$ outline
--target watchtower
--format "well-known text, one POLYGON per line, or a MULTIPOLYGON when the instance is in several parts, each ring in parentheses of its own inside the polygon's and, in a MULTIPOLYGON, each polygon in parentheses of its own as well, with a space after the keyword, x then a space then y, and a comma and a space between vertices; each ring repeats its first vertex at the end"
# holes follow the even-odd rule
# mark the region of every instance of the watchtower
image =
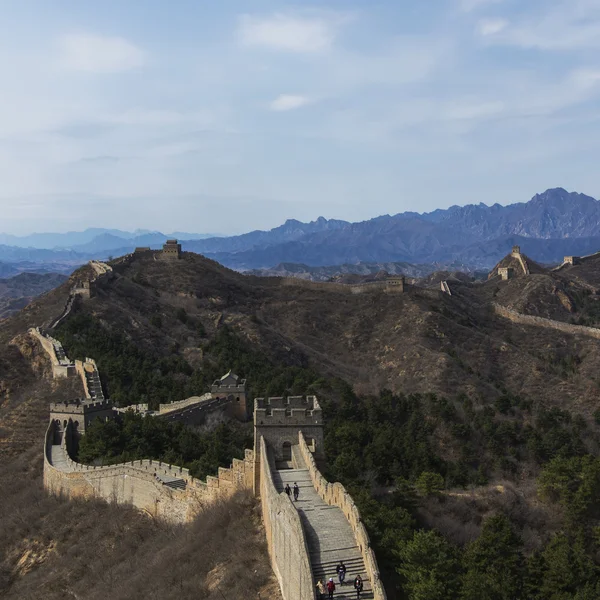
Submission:
POLYGON ((73 431, 79 435, 83 435, 87 427, 96 419, 108 420, 114 418, 115 414, 112 402, 108 400, 96 401, 77 400, 71 402, 67 401, 50 404, 50 419, 55 422, 60 432, 64 432, 69 421, 73 422, 73 431))
POLYGON ((94 296, 94 286, 92 281, 88 280, 82 280, 84 281, 79 281, 76 285, 73 290, 73 294, 78 295, 86 299, 88 299, 94 296))
POLYGON ((502 267, 498 268, 498 274, 502 279, 503 280, 507 280, 512 278, 514 273, 514 269, 510 267, 502 267))
POLYGON ((247 421, 251 415, 247 403, 246 379, 241 379, 230 371, 218 379, 214 381, 211 387, 211 394, 214 399, 231 398, 234 403, 232 412, 234 417, 242 421, 247 421))
POLYGON ((163 245, 163 249, 161 254, 162 258, 168 259, 172 259, 176 260, 181 258, 181 244, 175 239, 170 239, 163 245))
POLYGON ((521 254, 520 247, 521 246, 516 245, 512 247, 512 251, 511 252, 513 256, 519 255, 521 254))
POLYGON ((565 256, 563 262, 563 264, 575 265, 580 264, 581 260, 580 257, 576 256, 565 256))
POLYGON ((385 283, 387 288, 398 292, 404 292, 405 286, 405 278, 403 274, 399 276, 390 276, 385 279, 385 283))
POLYGON ((324 460, 323 415, 316 396, 291 396, 286 398, 282 397, 256 398, 254 402, 254 440, 255 454, 260 452, 260 436, 264 437, 266 443, 272 450, 275 461, 288 461, 292 460, 291 447, 298 444, 298 432, 302 431, 309 446, 314 454, 316 460, 320 461, 324 460))

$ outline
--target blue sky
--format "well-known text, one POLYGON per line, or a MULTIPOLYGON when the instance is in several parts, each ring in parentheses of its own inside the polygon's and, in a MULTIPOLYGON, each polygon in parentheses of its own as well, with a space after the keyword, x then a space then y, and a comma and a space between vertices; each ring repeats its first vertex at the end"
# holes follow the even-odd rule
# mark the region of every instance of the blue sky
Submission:
POLYGON ((559 186, 600 197, 600 0, 361 0, 357 1, 185 0, 80 0, 0 0, 3 29, 0 46, 0 231, 20 234, 44 230, 64 231, 92 226, 231 233, 275 226, 287 218, 310 220, 320 216, 358 220, 410 210, 424 211, 456 204, 524 201, 547 188, 559 186))

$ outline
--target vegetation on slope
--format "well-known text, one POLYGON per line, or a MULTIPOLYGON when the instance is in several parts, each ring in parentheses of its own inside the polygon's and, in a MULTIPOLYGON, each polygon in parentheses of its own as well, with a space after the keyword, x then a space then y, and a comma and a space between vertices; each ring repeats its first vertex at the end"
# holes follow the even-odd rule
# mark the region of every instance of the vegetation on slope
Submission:
MULTIPOLYGON (((590 507, 600 491, 600 474, 588 447, 596 435, 594 426, 567 411, 506 394, 491 405, 474 404, 468 397, 443 398, 434 394, 401 396, 384 390, 377 396, 358 397, 345 382, 297 367, 276 366, 256 352, 230 329, 223 329, 211 344, 211 358, 218 365, 232 364, 240 374, 256 377, 255 385, 269 387, 272 393, 318 393, 325 412, 328 477, 346 484, 357 502, 374 543, 387 584, 405 598, 545 598, 543 590, 580 564, 588 565, 587 575, 564 585, 561 598, 585 598, 596 585, 595 515, 590 507), (534 492, 518 507, 505 505, 511 490, 498 492, 483 502, 475 493, 451 491, 463 488, 485 489, 489 481, 504 480, 507 487, 540 470, 540 496, 546 503, 536 510, 531 508, 534 492), (570 550, 564 564, 556 565, 556 553, 567 544, 570 550)), ((244 447, 231 439, 231 425, 211 434, 198 434, 179 427, 128 415, 122 424, 97 424, 82 441, 81 456, 86 460, 107 459, 111 461, 148 457, 176 462, 190 467, 200 476, 231 459, 229 454, 244 447)))
POLYGON ((115 464, 130 461, 150 458, 188 468, 194 477, 205 479, 207 475, 216 475, 219 467, 230 467, 233 458, 243 459, 245 448, 252 448, 253 438, 251 426, 228 422, 220 423, 213 429, 205 433, 193 430, 180 423, 175 423, 161 419, 145 418, 135 413, 125 413, 121 419, 107 422, 97 420, 86 430, 86 434, 79 443, 78 457, 81 462, 92 464, 115 464))
POLYGON ((209 507, 190 525, 175 526, 153 519, 136 510, 99 501, 69 501, 48 495, 43 490, 39 465, 39 443, 17 459, 0 467, 0 596, 5 600, 63 600, 67 598, 129 600, 135 598, 154 600, 215 600, 258 597, 278 599, 280 594, 269 563, 263 529, 255 500, 244 495, 209 507))

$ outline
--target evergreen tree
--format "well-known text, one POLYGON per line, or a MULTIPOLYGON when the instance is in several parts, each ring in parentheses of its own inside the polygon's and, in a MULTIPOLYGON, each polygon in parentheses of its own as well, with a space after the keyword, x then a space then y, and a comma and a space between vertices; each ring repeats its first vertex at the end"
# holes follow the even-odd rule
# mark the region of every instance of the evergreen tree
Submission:
POLYGON ((453 600, 457 598, 460 587, 460 563, 457 550, 438 533, 434 531, 416 531, 411 540, 403 544, 397 554, 402 562, 397 571, 404 577, 405 583, 404 587, 410 600, 453 600))
POLYGON ((507 518, 502 515, 491 516, 486 520, 479 538, 469 545, 464 555, 464 567, 466 571, 461 598, 465 600, 513 600, 520 596, 523 580, 523 559, 521 549, 521 540, 516 534, 507 518))

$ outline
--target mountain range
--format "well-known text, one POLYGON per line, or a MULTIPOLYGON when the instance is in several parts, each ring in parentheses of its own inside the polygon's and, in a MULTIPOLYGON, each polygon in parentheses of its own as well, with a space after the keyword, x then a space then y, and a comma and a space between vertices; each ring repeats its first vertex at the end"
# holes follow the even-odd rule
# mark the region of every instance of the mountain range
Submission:
POLYGON ((320 217, 314 221, 307 223, 292 219, 268 231, 259 230, 235 236, 221 237, 181 232, 169 234, 139 230, 132 233, 119 230, 96 229, 62 234, 42 233, 20 238, 0 234, 0 261, 11 263, 20 261, 61 263, 72 267, 93 258, 101 259, 130 252, 137 246, 159 247, 167 238, 176 237, 181 241, 184 250, 202 254, 236 270, 270 269, 282 263, 299 263, 312 267, 348 264, 406 262, 414 265, 436 264, 438 268, 457 270, 485 269, 491 267, 514 245, 520 245, 523 251, 543 263, 560 262, 565 254, 584 255, 600 249, 600 202, 587 195, 555 188, 536 195, 529 201, 504 206, 482 204, 450 207, 427 213, 406 212, 393 215, 385 215, 357 223, 320 217))

